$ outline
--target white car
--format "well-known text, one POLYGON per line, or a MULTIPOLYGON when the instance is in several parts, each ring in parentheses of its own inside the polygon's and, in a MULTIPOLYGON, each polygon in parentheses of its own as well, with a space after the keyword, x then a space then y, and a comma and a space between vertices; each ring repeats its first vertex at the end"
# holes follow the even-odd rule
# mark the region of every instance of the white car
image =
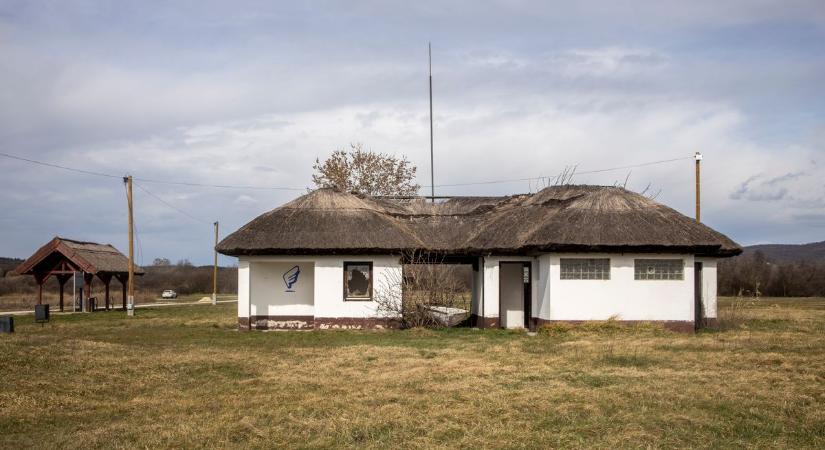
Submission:
POLYGON ((166 299, 173 299, 177 298, 177 293, 173 290, 164 290, 162 293, 161 298, 166 299))

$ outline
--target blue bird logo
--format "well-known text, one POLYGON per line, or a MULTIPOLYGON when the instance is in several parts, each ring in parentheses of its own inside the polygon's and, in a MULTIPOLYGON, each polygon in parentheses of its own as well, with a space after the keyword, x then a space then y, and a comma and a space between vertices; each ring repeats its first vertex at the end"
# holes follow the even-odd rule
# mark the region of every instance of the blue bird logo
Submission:
POLYGON ((299 266, 296 265, 283 274, 283 279, 287 288, 286 292, 293 292, 292 287, 297 283, 300 272, 299 266))

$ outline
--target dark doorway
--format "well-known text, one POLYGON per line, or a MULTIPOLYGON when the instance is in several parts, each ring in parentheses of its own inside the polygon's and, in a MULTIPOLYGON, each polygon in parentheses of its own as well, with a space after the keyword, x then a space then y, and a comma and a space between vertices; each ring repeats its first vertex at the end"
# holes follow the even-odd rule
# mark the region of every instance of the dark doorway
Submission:
POLYGON ((702 271, 703 266, 701 262, 696 262, 694 266, 694 299, 695 303, 694 312, 694 325, 696 331, 702 327, 704 317, 702 287, 703 286, 702 271))

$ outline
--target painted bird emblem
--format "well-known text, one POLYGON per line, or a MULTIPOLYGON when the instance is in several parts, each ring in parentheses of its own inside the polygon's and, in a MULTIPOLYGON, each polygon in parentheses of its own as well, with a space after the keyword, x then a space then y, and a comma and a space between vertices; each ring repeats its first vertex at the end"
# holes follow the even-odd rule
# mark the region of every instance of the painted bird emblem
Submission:
POLYGON ((283 274, 283 279, 287 288, 287 292, 294 292, 292 288, 296 282, 297 283, 300 272, 299 266, 296 265, 283 274))

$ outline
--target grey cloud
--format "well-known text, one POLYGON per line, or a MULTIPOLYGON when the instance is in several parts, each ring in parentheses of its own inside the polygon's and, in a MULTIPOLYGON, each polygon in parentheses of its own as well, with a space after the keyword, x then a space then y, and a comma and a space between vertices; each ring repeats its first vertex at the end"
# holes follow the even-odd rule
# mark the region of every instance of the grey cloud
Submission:
MULTIPOLYGON (((476 2, 199 2, 195 9, 168 2, 136 3, 7 1, 0 5, 0 143, 10 153, 117 175, 128 172, 154 178, 228 184, 307 186, 313 159, 356 140, 379 151, 404 152, 422 168, 428 166, 426 41, 433 40, 437 178, 456 182, 551 174, 570 162, 596 168, 690 154, 700 145, 725 162, 746 151, 763 155, 766 166, 783 160, 779 153, 806 135, 809 122, 822 116, 821 80, 825 74, 825 9, 816 1, 783 2, 739 0, 727 2, 490 2, 482 7, 476 2), (771 35, 770 46, 748 38, 763 30, 771 35), (782 136, 778 144, 763 142, 760 133, 782 136), (796 124, 789 132, 776 118, 796 124)), ((1 253, 21 256, 57 233, 122 244, 122 184, 0 160, 1 253), (106 207, 92 224, 77 220, 78 212, 91 202, 106 207)), ((788 222, 794 214, 816 214, 823 187, 803 185, 823 172, 818 167, 803 175, 789 166, 781 173, 739 183, 749 173, 767 173, 772 167, 731 167, 707 198, 708 208, 748 208, 747 201, 775 201, 776 227, 760 229, 770 239, 803 231, 788 222)), ((298 194, 293 192, 192 191, 193 197, 181 198, 179 188, 146 184, 153 193, 207 221, 219 216, 226 231, 298 194)), ((145 196, 138 201, 145 253, 207 261, 210 235, 189 220, 145 196)), ((663 165, 632 175, 663 186, 662 200, 677 208, 690 206, 677 171, 663 165)), ((510 193, 527 189, 527 183, 452 189, 451 194, 510 193)), ((734 235, 750 230, 743 219, 724 224, 734 235)), ((611 183, 616 174, 580 180, 611 183)))

